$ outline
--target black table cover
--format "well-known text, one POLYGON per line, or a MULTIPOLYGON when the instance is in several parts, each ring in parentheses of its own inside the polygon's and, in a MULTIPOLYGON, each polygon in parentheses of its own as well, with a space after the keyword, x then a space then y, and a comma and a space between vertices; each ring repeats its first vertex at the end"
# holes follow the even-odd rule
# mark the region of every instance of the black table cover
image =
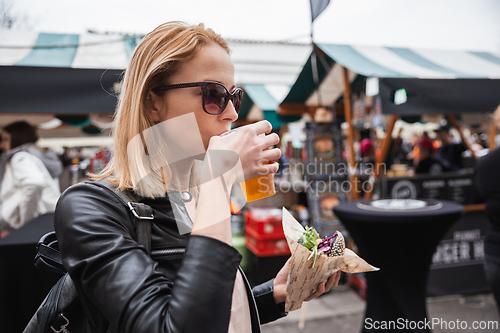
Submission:
POLYGON ((379 272, 370 272, 365 274, 367 285, 367 303, 362 332, 370 332, 385 327, 384 332, 431 332, 424 324, 428 321, 425 301, 428 270, 432 260, 432 256, 439 242, 446 232, 463 213, 463 207, 455 203, 445 201, 437 202, 426 199, 427 203, 441 208, 431 210, 402 210, 398 211, 370 210, 362 209, 360 204, 371 204, 365 201, 342 203, 334 207, 334 212, 340 219, 351 235, 358 248, 360 256, 372 265, 380 268, 379 272), (388 325, 393 325, 391 329, 387 329, 388 325))
POLYGON ((19 229, 12 232, 0 240, 0 332, 22 332, 24 328, 47 294, 52 286, 56 283, 60 276, 56 274, 42 271, 36 268, 33 263, 36 252, 36 245, 43 234, 54 230, 53 224, 54 214, 47 214, 34 219, 19 229))

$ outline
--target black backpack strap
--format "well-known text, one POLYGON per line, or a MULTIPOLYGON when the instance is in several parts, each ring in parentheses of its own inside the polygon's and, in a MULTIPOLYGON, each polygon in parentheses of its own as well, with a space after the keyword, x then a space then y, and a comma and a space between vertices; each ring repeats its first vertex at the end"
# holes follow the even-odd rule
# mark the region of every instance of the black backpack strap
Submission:
MULTIPOLYGON (((137 236, 136 242, 144 246, 149 256, 151 249, 151 225, 154 215, 151 207, 142 203, 135 202, 137 200, 133 193, 117 190, 115 186, 114 190, 111 185, 108 181, 109 187, 102 183, 93 183, 105 188, 117 196, 122 204, 130 210, 132 216, 134 217, 137 236)), ((66 270, 63 266, 55 232, 53 231, 42 236, 37 245, 36 251, 36 255, 34 259, 34 265, 41 270, 51 271, 56 273, 65 274, 66 270)))
POLYGON ((34 265, 38 268, 42 270, 47 270, 58 273, 65 274, 66 271, 62 263, 56 236, 54 231, 46 234, 40 239, 37 245, 36 250, 36 255, 34 261, 34 265))
POLYGON ((150 255, 151 251, 151 222, 154 218, 153 212, 151 207, 142 203, 128 201, 127 205, 136 221, 137 242, 142 245, 145 246, 147 254, 150 255))
MULTIPOLYGON (((97 326, 93 319, 91 312, 87 305, 83 296, 84 293, 78 285, 73 283, 66 271, 62 263, 56 236, 54 231, 44 235, 40 240, 37 246, 37 252, 34 263, 37 268, 65 274, 53 288, 49 294, 50 299, 46 299, 43 304, 57 304, 63 291, 70 302, 77 297, 82 305, 87 321, 88 328, 93 332, 98 332, 97 326), (77 296, 66 294, 70 291, 76 289, 77 296), (62 287, 67 289, 65 292, 62 287)), ((110 184, 107 180, 97 182, 90 182, 108 190, 118 197, 119 201, 130 210, 131 214, 135 220, 135 224, 137 237, 136 241, 140 244, 144 246, 149 256, 151 249, 151 226, 154 215, 151 207, 145 204, 137 202, 137 198, 131 191, 121 191, 117 187, 110 184)), ((37 333, 47 327, 50 313, 57 312, 58 309, 50 309, 45 307, 41 306, 26 328, 37 329, 37 333)), ((68 324, 62 324, 62 329, 68 324)))
POLYGON ((97 182, 88 182, 97 185, 108 190, 118 197, 123 204, 128 208, 135 219, 137 238, 138 243, 144 246, 148 255, 151 253, 151 225, 154 218, 153 209, 149 206, 139 202, 139 197, 131 191, 125 191, 119 190, 117 186, 109 183, 106 178, 97 182))

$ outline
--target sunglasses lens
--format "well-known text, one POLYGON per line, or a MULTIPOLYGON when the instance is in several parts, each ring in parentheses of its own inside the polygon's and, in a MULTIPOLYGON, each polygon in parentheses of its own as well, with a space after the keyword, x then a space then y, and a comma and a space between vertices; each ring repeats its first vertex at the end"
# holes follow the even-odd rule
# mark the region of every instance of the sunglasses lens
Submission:
POLYGON ((227 91, 223 85, 215 84, 208 84, 204 90, 204 104, 206 112, 213 114, 218 114, 223 110, 227 103, 227 91))
POLYGON ((239 113, 241 105, 242 95, 242 91, 241 89, 237 89, 234 93, 234 96, 232 100, 236 113, 239 113))

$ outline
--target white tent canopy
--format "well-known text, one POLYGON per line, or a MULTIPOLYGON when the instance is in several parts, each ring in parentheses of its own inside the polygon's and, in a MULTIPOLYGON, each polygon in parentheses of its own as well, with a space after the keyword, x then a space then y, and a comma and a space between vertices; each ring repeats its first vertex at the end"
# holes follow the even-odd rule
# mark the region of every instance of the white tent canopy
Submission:
POLYGON ((312 62, 313 54, 291 89, 289 94, 282 103, 302 103, 306 105, 331 105, 343 94, 342 67, 348 68, 349 81, 354 82, 356 75, 379 78, 383 113, 407 115, 417 115, 425 113, 448 113, 492 112, 500 102, 500 53, 452 50, 401 48, 382 46, 341 45, 337 44, 317 44, 317 69, 319 82, 314 82, 311 67, 315 67, 312 62), (404 103, 396 104, 393 100, 395 92, 402 89, 407 93, 408 97, 404 103), (318 91, 321 98, 321 104, 318 99, 318 91))
MULTIPOLYGON (((65 34, 31 33, 7 30, 0 30, 0 98, 2 102, 0 106, 0 113, 37 113, 70 114, 113 113, 116 102, 115 95, 120 87, 118 83, 135 46, 143 36, 112 35, 87 33, 88 34, 65 34)), ((281 94, 278 98, 283 98, 301 70, 311 51, 311 45, 306 44, 279 42, 266 42, 242 40, 228 40, 235 69, 235 82, 239 87, 248 84, 264 86, 267 90, 281 94)))
MULTIPOLYGON (((119 81, 136 44, 141 40, 142 36, 131 36, 115 34, 71 34, 27 32, 0 29, 0 111, 3 115, 0 126, 23 117, 42 127, 49 126, 50 129, 39 128, 42 137, 56 134, 62 137, 85 135, 78 127, 68 126, 57 126, 52 117, 70 115, 87 117, 89 124, 104 129, 94 121, 98 114, 102 115, 105 123, 109 122, 116 105, 116 94, 119 90, 119 81)), ((295 43, 250 41, 246 40, 228 40, 235 69, 235 81, 238 86, 247 86, 260 87, 270 93, 277 101, 281 101, 288 92, 311 52, 311 45, 295 43)), ((252 99, 252 103, 259 106, 262 101, 252 99)))
MULTIPOLYGON (((143 36, 132 36, 92 34, 65 34, 31 33, 6 30, 0 30, 0 66, 60 67, 64 68, 124 70, 126 67, 134 46, 143 36)), ((259 84, 292 85, 311 51, 311 46, 307 44, 278 42, 267 42, 229 39, 229 45, 232 51, 231 56, 235 65, 235 80, 238 85, 249 84, 259 84)))

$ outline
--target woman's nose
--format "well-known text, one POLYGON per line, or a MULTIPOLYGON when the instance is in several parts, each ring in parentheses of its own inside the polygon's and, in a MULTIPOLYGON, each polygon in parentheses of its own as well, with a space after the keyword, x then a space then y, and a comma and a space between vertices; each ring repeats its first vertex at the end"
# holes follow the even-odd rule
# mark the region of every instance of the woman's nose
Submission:
POLYGON ((221 115, 223 115, 224 119, 232 120, 230 121, 233 122, 237 120, 238 118, 238 112, 236 112, 235 108, 232 101, 230 100, 227 105, 224 111, 221 115))

